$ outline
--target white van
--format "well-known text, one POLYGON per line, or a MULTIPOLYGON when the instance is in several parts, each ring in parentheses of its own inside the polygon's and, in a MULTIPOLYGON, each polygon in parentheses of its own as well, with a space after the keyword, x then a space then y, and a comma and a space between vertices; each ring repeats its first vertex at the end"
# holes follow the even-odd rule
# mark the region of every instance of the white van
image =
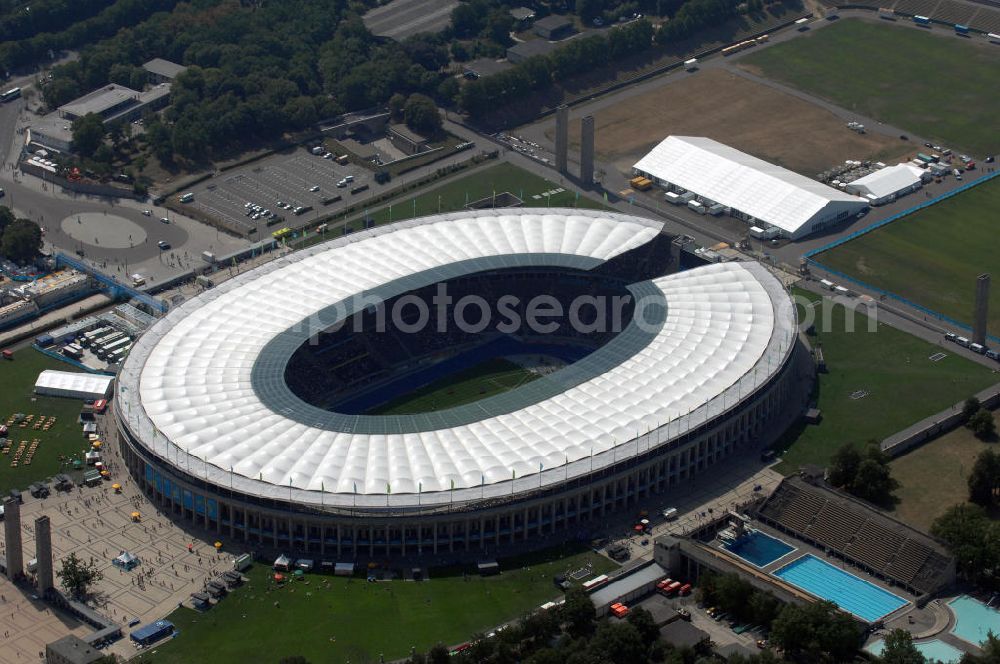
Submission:
POLYGON ((979 354, 985 354, 987 350, 986 346, 976 343, 972 343, 969 345, 969 349, 979 354))
POLYGON ((678 509, 675 507, 670 507, 663 510, 662 514, 663 518, 669 521, 675 520, 678 515, 678 509))
POLYGON ((969 339, 962 336, 956 338, 955 342, 962 347, 969 348, 971 343, 969 339))
POLYGON ((194 193, 189 192, 182 195, 179 200, 183 203, 187 203, 194 200, 194 193))

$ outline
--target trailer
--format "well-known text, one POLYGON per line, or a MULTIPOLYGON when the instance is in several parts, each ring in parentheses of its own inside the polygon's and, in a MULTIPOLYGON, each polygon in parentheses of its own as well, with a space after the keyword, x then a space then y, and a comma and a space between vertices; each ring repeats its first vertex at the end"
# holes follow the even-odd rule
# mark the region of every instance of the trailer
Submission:
POLYGON ((105 326, 82 334, 81 343, 84 347, 90 346, 94 341, 109 333, 114 329, 109 326, 105 326))
POLYGON ((686 70, 690 72, 698 69, 698 58, 692 58, 685 61, 684 64, 686 70))
POLYGON ((954 29, 956 34, 964 36, 968 36, 970 30, 968 26, 960 24, 954 24, 954 29))
POLYGON ((681 196, 674 192, 665 192, 664 196, 664 200, 669 203, 674 205, 678 205, 683 204, 684 201, 682 200, 681 196))
POLYGON ((936 161, 929 155, 922 153, 918 153, 916 156, 917 159, 922 162, 926 165, 936 161))
POLYGON ((795 21, 794 24, 797 30, 803 32, 809 30, 810 28, 808 24, 809 20, 808 16, 795 21))
POLYGON ((779 228, 772 226, 766 228, 762 228, 754 225, 750 230, 751 237, 760 240, 768 240, 776 238, 780 232, 779 228))
POLYGON ((126 336, 123 332, 116 330, 113 332, 105 336, 98 340, 94 341, 93 346, 94 347, 99 350, 104 347, 125 337, 126 336))
POLYGON ((124 337, 104 347, 96 353, 99 359, 106 359, 115 351, 131 344, 131 339, 127 337, 124 337))
POLYGON ((996 33, 988 33, 987 38, 991 43, 996 44, 1000 44, 1000 34, 996 33))

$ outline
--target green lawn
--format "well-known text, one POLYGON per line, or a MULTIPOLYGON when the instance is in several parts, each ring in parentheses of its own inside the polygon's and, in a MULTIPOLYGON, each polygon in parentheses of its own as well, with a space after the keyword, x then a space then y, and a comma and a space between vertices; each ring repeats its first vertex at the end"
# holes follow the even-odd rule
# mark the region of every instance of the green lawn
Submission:
POLYGON ((35 396, 33 386, 40 372, 46 369, 74 371, 72 366, 49 357, 31 348, 16 350, 14 361, 0 361, 0 423, 5 423, 12 414, 19 413, 57 417, 54 426, 48 431, 12 426, 8 435, 12 442, 10 453, 0 454, 0 492, 5 492, 12 488, 25 488, 33 482, 53 476, 61 470, 60 455, 68 457, 86 450, 86 446, 77 420, 83 401, 73 399, 35 396), (29 466, 21 462, 17 468, 11 468, 12 457, 21 440, 31 441, 36 438, 41 441, 29 466))
MULTIPOLYGON (((974 304, 976 277, 983 272, 998 273, 1000 243, 995 218, 1000 207, 1000 180, 994 179, 821 254, 816 258, 820 263, 911 300, 951 318, 971 324, 974 304)), ((989 328, 993 335, 1000 336, 1000 287, 991 288, 989 328)))
MULTIPOLYGON (((892 476, 901 483, 895 494, 898 501, 894 511, 896 517, 922 530, 928 530, 935 519, 955 504, 966 502, 968 495, 967 477, 978 454, 988 448, 995 448, 996 443, 987 443, 978 439, 966 428, 960 427, 899 457, 891 462, 892 476)), ((1000 426, 1000 413, 994 413, 994 418, 1000 426)))
MULTIPOLYGON (((1000 52, 984 43, 976 44, 952 35, 931 34, 916 28, 846 19, 792 40, 760 50, 741 62, 764 75, 826 98, 842 106, 960 149, 981 154, 1000 152, 1000 133, 997 122, 997 109, 1000 104, 1000 52)), ((951 31, 945 27, 935 26, 933 32, 951 31)))
POLYGON ((249 571, 250 582, 204 614, 184 608, 176 610, 167 618, 176 625, 181 635, 136 659, 144 662, 188 664, 202 661, 214 664, 245 664, 249 662, 274 662, 286 655, 302 655, 312 662, 377 662, 380 652, 387 661, 408 656, 411 646, 423 652, 439 641, 453 646, 559 596, 551 577, 592 563, 594 575, 615 568, 612 562, 588 551, 581 554, 578 549, 556 550, 521 560, 501 561, 502 574, 484 579, 474 574, 464 578, 459 574, 439 577, 432 568, 429 582, 395 581, 369 583, 362 579, 309 575, 280 589, 272 587, 269 570, 259 564, 249 571))
MULTIPOLYGON (((816 313, 815 328, 818 334, 811 340, 822 347, 828 373, 819 375, 817 405, 822 412, 821 424, 797 426, 787 433, 778 449, 786 448, 779 470, 787 474, 807 463, 824 464, 838 447, 846 442, 861 445, 872 439, 881 439, 958 402, 996 382, 998 377, 988 369, 951 353, 941 361, 931 362, 929 356, 943 349, 884 324, 879 324, 874 332, 868 332, 868 318, 860 313, 851 313, 855 332, 846 331, 847 311, 840 305, 831 310, 827 327, 822 307, 811 308, 816 313), (852 395, 861 390, 868 394, 855 400, 852 395)), ((797 289, 793 293, 810 301, 819 301, 821 296, 797 289)))
MULTIPOLYGON (((523 199, 525 207, 574 207, 594 209, 601 209, 603 205, 571 190, 572 185, 553 182, 506 162, 502 162, 453 180, 445 180, 443 184, 433 185, 420 193, 388 206, 368 211, 368 215, 377 225, 435 214, 439 212, 452 212, 465 209, 466 204, 491 196, 495 193, 509 192, 523 199), (537 199, 531 196, 563 187, 566 191, 537 199)), ((340 236, 339 226, 322 237, 313 234, 302 244, 309 245, 322 240, 340 236)), ((361 222, 356 220, 347 225, 354 230, 360 230, 361 222)))
POLYGON ((538 375, 512 362, 502 359, 493 359, 440 379, 412 392, 373 409, 369 414, 374 415, 395 415, 421 413, 441 410, 469 403, 513 389, 534 380, 538 375))

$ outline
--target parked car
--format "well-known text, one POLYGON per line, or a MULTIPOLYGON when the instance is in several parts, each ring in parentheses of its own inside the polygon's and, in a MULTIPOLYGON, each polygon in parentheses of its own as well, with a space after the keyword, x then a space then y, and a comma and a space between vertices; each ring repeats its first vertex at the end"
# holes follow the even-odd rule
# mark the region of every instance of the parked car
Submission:
POLYGON ((142 212, 143 215, 148 217, 152 216, 152 211, 148 209, 144 209, 142 212))
POLYGON ((161 240, 157 243, 160 250, 166 250, 170 249, 170 245, 167 241, 161 240))

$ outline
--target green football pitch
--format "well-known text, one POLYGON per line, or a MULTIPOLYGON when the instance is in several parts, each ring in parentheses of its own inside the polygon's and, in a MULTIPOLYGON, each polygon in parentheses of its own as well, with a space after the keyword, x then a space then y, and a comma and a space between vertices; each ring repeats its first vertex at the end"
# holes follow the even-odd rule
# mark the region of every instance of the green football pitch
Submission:
MULTIPOLYGON (((1000 263, 1000 234, 995 223, 1000 209, 1000 179, 993 179, 816 256, 818 262, 884 290, 894 293, 955 320, 968 324, 972 323, 977 275, 986 272, 997 274, 1000 263)), ((991 290, 988 325, 992 335, 1000 337, 1000 288, 994 286, 991 290)))
POLYGON ((912 26, 845 19, 790 40, 761 50, 740 61, 746 68, 829 100, 849 110, 856 111, 958 149, 984 154, 1000 153, 1000 133, 997 122, 997 109, 1000 104, 1000 50, 978 37, 973 40, 956 37, 947 27, 934 26, 932 33, 912 26))
POLYGON ((373 409, 367 414, 376 415, 396 415, 422 413, 446 409, 475 401, 516 388, 537 378, 537 374, 507 360, 501 359, 493 359, 440 379, 412 392, 373 409))

